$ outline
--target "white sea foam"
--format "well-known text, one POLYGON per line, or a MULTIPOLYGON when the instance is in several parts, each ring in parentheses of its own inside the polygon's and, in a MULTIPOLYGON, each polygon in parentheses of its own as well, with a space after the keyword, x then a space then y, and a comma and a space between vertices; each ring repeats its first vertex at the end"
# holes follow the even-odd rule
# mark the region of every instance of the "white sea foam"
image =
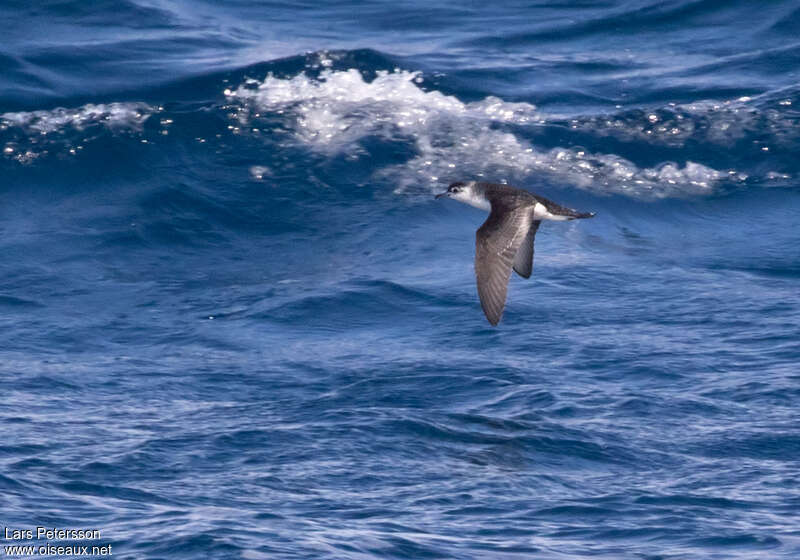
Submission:
POLYGON ((82 130, 91 125, 98 124, 111 128, 137 128, 153 114, 156 109, 144 103, 134 102, 115 102, 107 104, 89 104, 76 108, 60 108, 27 112, 12 112, 0 114, 0 127, 10 128, 17 127, 28 131, 47 134, 69 127, 82 130))
POLYGON ((538 119, 534 106, 523 103, 507 103, 497 98, 490 97, 478 103, 466 104, 453 97, 436 91, 426 92, 417 85, 422 80, 417 72, 380 72, 373 81, 367 83, 356 69, 344 71, 323 71, 319 79, 314 79, 302 74, 289 79, 281 79, 270 75, 262 82, 249 82, 234 90, 224 91, 228 98, 247 102, 251 110, 245 112, 244 117, 251 115, 253 109, 263 111, 292 111, 297 118, 297 137, 321 150, 336 150, 366 135, 424 135, 434 126, 448 124, 442 120, 478 118, 488 121, 526 123, 538 119))
POLYGON ((324 153, 345 152, 359 158, 358 142, 365 137, 412 141, 417 155, 405 163, 380 172, 398 181, 398 191, 425 184, 435 191, 442 181, 476 176, 496 180, 521 180, 532 174, 546 174, 554 180, 567 182, 585 189, 639 196, 661 197, 681 194, 709 192, 725 174, 698 163, 688 162, 683 167, 669 161, 652 168, 640 168, 632 162, 613 154, 594 154, 571 148, 539 149, 525 139, 522 131, 548 121, 532 104, 507 102, 494 96, 475 102, 465 102, 437 91, 426 91, 420 87, 420 73, 403 71, 381 72, 371 81, 366 81, 356 69, 345 71, 324 70, 317 79, 302 74, 285 80, 269 75, 261 82, 251 81, 225 93, 229 101, 237 107, 236 117, 244 124, 264 112, 287 115, 293 122, 292 130, 295 140, 324 153))
POLYGON ((704 100, 683 104, 670 103, 666 106, 646 111, 635 110, 613 115, 575 117, 568 121, 570 128, 584 130, 592 134, 607 135, 627 141, 635 140, 653 144, 680 147, 690 140, 727 147, 751 135, 757 144, 763 132, 768 132, 770 141, 779 145, 798 141, 798 119, 796 114, 784 108, 791 105, 791 100, 781 100, 778 104, 779 109, 758 105, 756 100, 745 96, 731 100, 704 100))
POLYGON ((268 167, 264 166, 251 166, 249 169, 251 178, 258 181, 263 179, 266 175, 267 176, 271 175, 271 171, 268 167))
POLYGON ((83 144, 97 136, 97 130, 126 131, 139 131, 146 120, 161 109, 139 102, 114 102, 107 104, 89 104, 75 108, 60 108, 27 112, 11 112, 0 114, 0 133, 4 133, 5 139, 3 155, 24 164, 28 164, 41 157, 52 153, 75 155, 83 149, 83 144))

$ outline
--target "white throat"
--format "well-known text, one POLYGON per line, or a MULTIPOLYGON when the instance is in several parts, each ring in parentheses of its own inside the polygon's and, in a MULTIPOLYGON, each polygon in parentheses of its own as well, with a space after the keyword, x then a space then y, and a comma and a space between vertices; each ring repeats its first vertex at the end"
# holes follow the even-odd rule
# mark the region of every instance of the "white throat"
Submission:
POLYGON ((485 197, 477 193, 474 188, 475 182, 471 182, 466 184, 464 188, 450 197, 454 199, 474 207, 487 211, 491 211, 491 204, 485 197))

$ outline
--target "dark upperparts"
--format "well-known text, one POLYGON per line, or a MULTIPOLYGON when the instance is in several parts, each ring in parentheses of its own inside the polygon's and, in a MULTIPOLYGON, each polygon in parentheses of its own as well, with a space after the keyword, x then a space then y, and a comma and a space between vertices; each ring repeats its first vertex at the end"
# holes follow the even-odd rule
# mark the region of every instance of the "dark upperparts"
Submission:
POLYGON ((549 199, 535 194, 523 189, 504 184, 484 182, 477 182, 476 186, 479 191, 483 191, 484 196, 493 204, 499 202, 506 207, 511 207, 538 202, 544 205, 550 213, 557 215, 566 216, 573 218, 589 218, 594 216, 594 213, 583 213, 567 207, 558 204, 549 199))
POLYGON ((503 184, 481 182, 476 183, 477 190, 482 191, 484 195, 491 203, 502 202, 504 206, 515 206, 535 203, 536 199, 535 195, 523 189, 503 184))

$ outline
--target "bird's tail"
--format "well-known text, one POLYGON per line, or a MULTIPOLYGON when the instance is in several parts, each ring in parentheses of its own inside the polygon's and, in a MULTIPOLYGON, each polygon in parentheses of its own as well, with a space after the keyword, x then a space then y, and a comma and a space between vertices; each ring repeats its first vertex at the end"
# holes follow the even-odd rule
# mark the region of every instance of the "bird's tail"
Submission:
POLYGON ((595 216, 595 212, 580 212, 571 208, 565 207, 543 197, 535 196, 536 200, 540 203, 544 205, 551 217, 545 219, 565 220, 582 219, 594 217, 595 216))
POLYGON ((560 207, 557 212, 550 212, 564 220, 569 220, 591 218, 595 216, 595 212, 579 212, 570 208, 560 207))

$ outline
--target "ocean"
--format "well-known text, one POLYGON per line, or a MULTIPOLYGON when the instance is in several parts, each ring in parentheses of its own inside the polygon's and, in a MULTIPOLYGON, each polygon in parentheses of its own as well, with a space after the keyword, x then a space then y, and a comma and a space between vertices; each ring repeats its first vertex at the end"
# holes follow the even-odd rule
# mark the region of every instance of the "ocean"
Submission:
POLYGON ((505 2, 170 0, 5 0, 0 12, 0 361, 0 544, 6 557, 79 554, 134 559, 773 559, 800 558, 800 9, 794 1, 616 0, 505 2), (432 195, 464 180, 505 182, 597 216, 590 220, 545 223, 539 228, 532 279, 511 278, 506 314, 497 328, 489 326, 478 303, 473 266, 475 235, 485 213, 432 195))

